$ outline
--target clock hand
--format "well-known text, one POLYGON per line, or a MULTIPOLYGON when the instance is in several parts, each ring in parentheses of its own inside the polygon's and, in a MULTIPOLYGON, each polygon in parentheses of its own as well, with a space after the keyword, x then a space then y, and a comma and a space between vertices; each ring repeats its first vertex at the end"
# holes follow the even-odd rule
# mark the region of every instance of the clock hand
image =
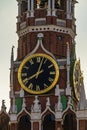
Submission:
POLYGON ((37 73, 36 78, 38 78, 39 73, 44 59, 44 57, 43 57, 40 63, 37 73))
POLYGON ((26 79, 29 80, 30 80, 43 72, 43 70, 40 71, 34 74, 28 78, 26 79))

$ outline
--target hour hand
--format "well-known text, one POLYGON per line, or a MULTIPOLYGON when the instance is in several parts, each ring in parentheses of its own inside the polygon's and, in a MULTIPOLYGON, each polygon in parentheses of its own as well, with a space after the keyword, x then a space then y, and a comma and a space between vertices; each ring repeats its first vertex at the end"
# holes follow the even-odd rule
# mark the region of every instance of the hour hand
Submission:
POLYGON ((40 70, 40 71, 34 74, 27 79, 28 80, 30 80, 35 77, 35 78, 44 71, 42 70, 40 70))
POLYGON ((35 78, 37 79, 39 75, 40 74, 44 71, 42 70, 41 70, 37 72, 35 78))

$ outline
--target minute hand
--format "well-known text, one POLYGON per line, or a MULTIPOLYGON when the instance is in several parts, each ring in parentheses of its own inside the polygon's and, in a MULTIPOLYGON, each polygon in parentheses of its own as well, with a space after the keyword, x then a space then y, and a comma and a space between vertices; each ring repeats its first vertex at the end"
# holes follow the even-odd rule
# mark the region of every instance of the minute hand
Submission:
POLYGON ((39 73, 42 66, 43 60, 45 58, 42 58, 42 59, 39 66, 37 73, 36 78, 38 78, 39 73))

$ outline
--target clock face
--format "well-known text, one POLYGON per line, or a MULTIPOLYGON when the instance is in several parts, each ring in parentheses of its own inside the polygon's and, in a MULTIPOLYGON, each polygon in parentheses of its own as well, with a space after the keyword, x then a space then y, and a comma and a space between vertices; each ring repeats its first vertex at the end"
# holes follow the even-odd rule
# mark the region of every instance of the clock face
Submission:
POLYGON ((59 71, 58 66, 56 62, 53 58, 48 55, 40 53, 35 53, 37 54, 34 54, 30 56, 25 59, 24 60, 20 65, 18 72, 18 79, 20 84, 23 89, 32 94, 41 94, 47 92, 53 88, 56 84, 58 80, 59 75, 59 71))
POLYGON ((75 94, 76 99, 79 100, 80 98, 80 94, 82 82, 82 76, 80 66, 80 61, 76 61, 74 66, 73 77, 73 81, 75 94))

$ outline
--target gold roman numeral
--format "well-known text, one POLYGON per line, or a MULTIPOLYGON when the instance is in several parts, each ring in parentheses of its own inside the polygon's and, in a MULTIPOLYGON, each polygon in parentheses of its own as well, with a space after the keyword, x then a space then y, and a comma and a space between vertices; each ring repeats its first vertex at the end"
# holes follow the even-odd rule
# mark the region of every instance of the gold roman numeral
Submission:
POLYGON ((32 59, 29 61, 31 65, 34 64, 33 60, 32 59))
POLYGON ((45 59, 44 61, 44 65, 46 63, 47 59, 45 59))
POLYGON ((23 77, 27 76, 27 73, 22 73, 21 76, 23 77))
POLYGON ((28 66, 24 66, 23 68, 28 70, 30 68, 28 66))
POLYGON ((37 57, 37 63, 40 63, 41 59, 41 57, 37 57))
POLYGON ((28 87, 28 88, 32 90, 33 88, 33 84, 31 82, 28 87))
POLYGON ((28 83, 28 79, 26 77, 23 81, 24 84, 26 85, 28 83))
POLYGON ((40 91, 40 86, 38 84, 36 87, 36 91, 40 91))
POLYGON ((51 82, 52 84, 53 80, 53 79, 49 77, 48 79, 50 83, 51 82))
POLYGON ((48 88, 48 85, 44 83, 44 88, 48 88))
POLYGON ((52 64, 47 67, 49 68, 53 67, 53 64, 52 64))
POLYGON ((55 75, 55 71, 51 71, 50 74, 51 75, 55 75))

